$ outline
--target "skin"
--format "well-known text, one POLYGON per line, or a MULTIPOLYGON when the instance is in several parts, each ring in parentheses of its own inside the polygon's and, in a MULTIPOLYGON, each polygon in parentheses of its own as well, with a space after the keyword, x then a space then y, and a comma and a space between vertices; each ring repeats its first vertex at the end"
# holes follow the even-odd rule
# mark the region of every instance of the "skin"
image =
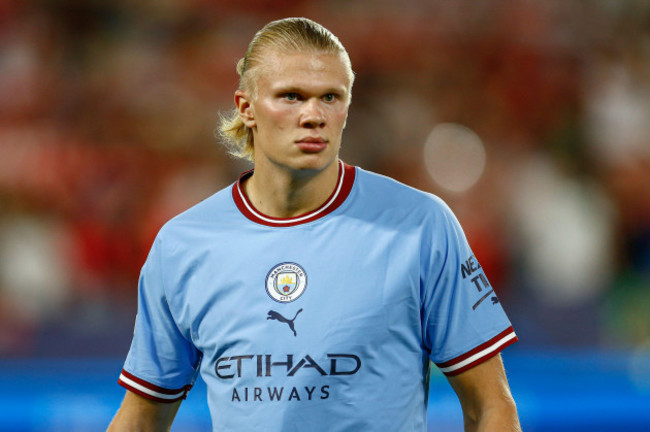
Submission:
POLYGON ((235 94, 235 103, 244 123, 252 129, 254 138, 255 164, 254 175, 243 185, 249 199, 260 212, 273 217, 286 218, 301 215, 317 208, 327 199, 334 188, 338 177, 338 159, 342 134, 347 118, 350 101, 350 79, 347 69, 338 54, 315 52, 280 53, 269 49, 263 56, 263 67, 259 74, 256 98, 251 92, 239 90, 235 94))
MULTIPOLYGON (((239 89, 235 94, 235 104, 244 123, 254 131, 255 172, 244 185, 245 192, 257 210, 269 216, 283 218, 297 216, 318 208, 332 193, 338 178, 338 157, 350 102, 351 83, 348 71, 338 55, 319 52, 285 53, 269 50, 264 55, 257 83, 257 94, 239 89)), ((500 356, 495 357, 448 380, 461 401, 466 431, 520 431, 516 408, 510 392, 500 356)), ((164 431, 169 430, 181 402, 169 403, 154 402, 127 391, 123 402, 107 431, 164 431)))
POLYGON ((152 401, 128 391, 127 391, 122 403, 116 415, 109 426, 106 432, 154 432, 169 431, 182 401, 170 403, 161 403, 152 401))
POLYGON ((516 406, 512 397, 500 354, 458 375, 447 378, 459 398, 463 413, 465 432, 485 432, 489 431, 510 432, 521 432, 516 406))

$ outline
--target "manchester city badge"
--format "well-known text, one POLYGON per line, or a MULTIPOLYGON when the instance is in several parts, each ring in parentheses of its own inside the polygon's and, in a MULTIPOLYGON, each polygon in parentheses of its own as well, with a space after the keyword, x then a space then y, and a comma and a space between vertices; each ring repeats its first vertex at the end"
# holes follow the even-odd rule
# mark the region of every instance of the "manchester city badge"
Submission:
POLYGON ((274 266, 268 273, 266 279, 266 290, 268 295, 274 300, 281 303, 288 303, 294 301, 302 295, 306 288, 307 282, 307 277, 303 268, 299 265, 295 263, 284 263, 274 266))

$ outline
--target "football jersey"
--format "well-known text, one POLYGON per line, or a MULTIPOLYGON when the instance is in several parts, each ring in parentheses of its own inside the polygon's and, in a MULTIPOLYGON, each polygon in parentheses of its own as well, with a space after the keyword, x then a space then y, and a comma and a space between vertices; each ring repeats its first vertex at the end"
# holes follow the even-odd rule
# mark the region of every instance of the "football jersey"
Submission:
POLYGON ((451 210, 435 196, 339 161, 339 178, 334 192, 320 208, 299 217, 281 220, 258 213, 245 196, 241 184, 252 172, 244 173, 240 180, 169 221, 159 232, 141 272, 135 333, 119 382, 129 390, 156 401, 169 402, 184 398, 199 372, 206 383, 214 431, 425 431, 429 366, 431 360, 447 375, 455 375, 489 358, 518 339, 451 210))

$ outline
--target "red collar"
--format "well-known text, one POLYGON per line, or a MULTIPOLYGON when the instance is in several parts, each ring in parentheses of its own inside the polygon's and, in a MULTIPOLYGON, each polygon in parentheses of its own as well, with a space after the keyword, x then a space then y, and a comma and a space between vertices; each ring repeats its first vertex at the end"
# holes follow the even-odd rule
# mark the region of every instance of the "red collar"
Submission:
POLYGON ((339 160, 339 173, 337 183, 333 192, 323 205, 312 211, 299 216, 288 218, 276 218, 265 215, 256 210, 250 202, 244 192, 242 186, 243 181, 253 174, 253 170, 247 171, 240 176, 239 181, 234 184, 232 188, 232 194, 236 205, 243 215, 254 222, 264 225, 274 227, 285 227, 294 226, 311 222, 320 218, 332 212, 340 206, 348 196, 352 188, 354 182, 356 171, 354 167, 346 164, 339 160))

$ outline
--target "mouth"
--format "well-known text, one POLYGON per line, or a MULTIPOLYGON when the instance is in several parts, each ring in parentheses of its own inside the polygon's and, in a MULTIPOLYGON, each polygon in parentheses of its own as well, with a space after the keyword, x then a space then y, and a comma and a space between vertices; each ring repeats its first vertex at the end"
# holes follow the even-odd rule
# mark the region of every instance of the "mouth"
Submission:
POLYGON ((306 137, 296 141, 297 147, 302 151, 306 153, 317 153, 323 151, 327 147, 328 143, 326 139, 319 137, 306 137))

